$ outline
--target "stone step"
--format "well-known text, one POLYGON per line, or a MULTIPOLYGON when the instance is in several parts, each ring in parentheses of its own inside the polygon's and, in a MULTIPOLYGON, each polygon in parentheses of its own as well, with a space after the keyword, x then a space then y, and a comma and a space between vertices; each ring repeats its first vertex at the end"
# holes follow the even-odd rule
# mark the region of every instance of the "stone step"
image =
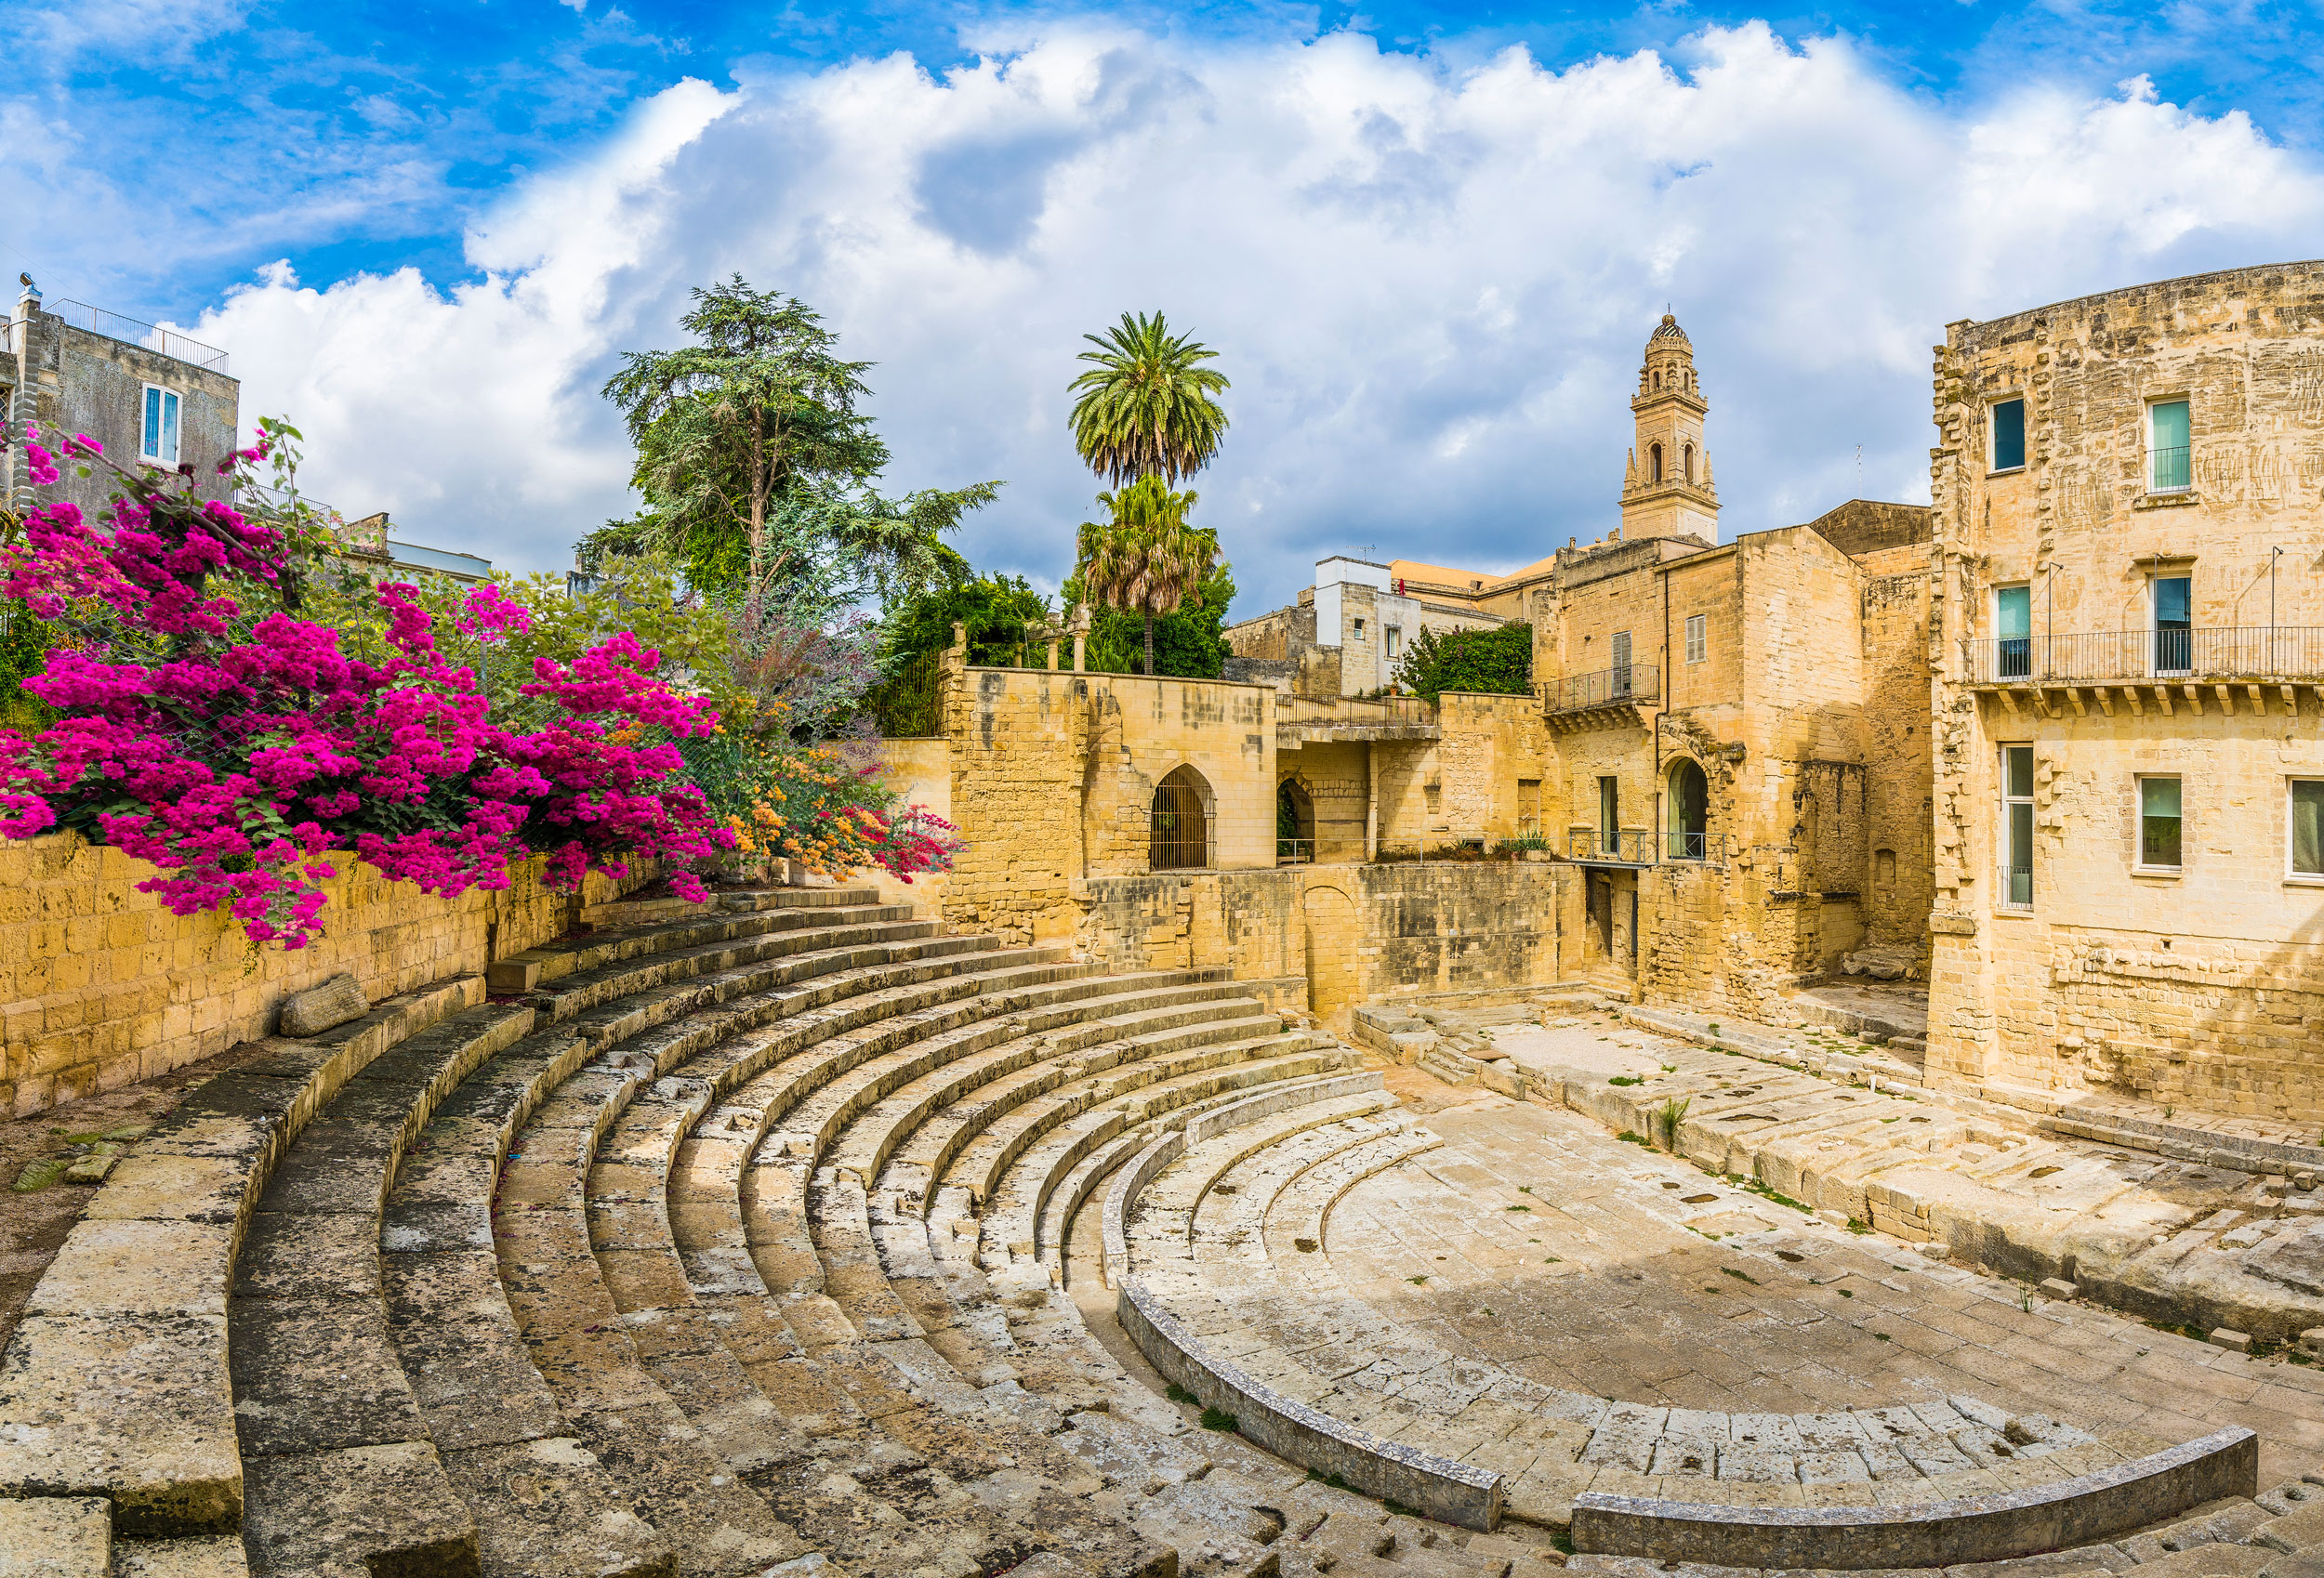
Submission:
MULTIPOLYGON (((759 1550, 792 1549, 756 1497, 734 1485, 731 1464, 709 1454, 690 1421, 651 1399, 560 1394, 533 1362, 499 1272, 491 1213, 502 1152, 542 1099, 593 1057, 601 1067, 577 1078, 601 1095, 656 1078, 667 1064, 695 1050, 700 1030, 659 1023, 623 1041, 604 1035, 626 1018, 585 1016, 511 1049, 446 1101, 392 1198, 383 1236, 392 1335, 453 1481, 476 1516, 486 1572, 640 1572, 668 1571, 677 1547, 716 1546, 746 1563, 759 1550), (581 1407, 590 1400, 632 1406, 581 1407)), ((979 939, 850 941, 701 979, 710 1006, 693 1012, 731 1037, 770 1022, 810 1035, 878 1015, 878 1006, 854 1000, 901 991, 946 991, 949 974, 1026 954, 978 953, 979 939)), ((563 1129, 576 1147, 595 1130, 563 1129)), ((576 1341, 629 1334, 577 1333, 576 1341)), ((560 1130, 535 1131, 545 1146, 560 1130)))
POLYGON ((347 1565, 455 1568, 477 1560, 474 1521, 451 1487, 388 1333, 378 1251, 381 1206, 397 1167, 443 1097, 479 1065, 532 1029, 531 1007, 495 1005, 464 1012, 399 1045, 350 1079, 294 1141, 261 1199, 239 1257, 229 1317, 231 1374, 245 1483, 244 1532, 259 1572, 299 1572, 347 1565), (364 1516, 365 1480, 393 1479, 392 1518, 364 1516))
POLYGON ((483 999, 482 980, 469 976, 382 1002, 363 1017, 307 1040, 274 1038, 263 1058, 198 1086, 112 1168, 30 1295, 0 1361, 0 1496, 103 1496, 113 1504, 115 1532, 130 1537, 234 1533, 241 1526, 245 1492, 235 1424, 226 1305, 242 1235, 278 1164, 310 1121, 346 1083, 394 1045, 483 999))

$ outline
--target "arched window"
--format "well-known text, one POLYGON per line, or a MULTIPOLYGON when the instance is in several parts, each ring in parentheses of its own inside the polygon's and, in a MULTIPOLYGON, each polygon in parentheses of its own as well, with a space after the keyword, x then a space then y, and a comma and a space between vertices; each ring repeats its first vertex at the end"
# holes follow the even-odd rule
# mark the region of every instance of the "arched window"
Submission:
POLYGON ((1155 870, 1201 868, 1208 865, 1208 834, 1204 781, 1189 767, 1182 765, 1163 779, 1155 791, 1150 820, 1150 868, 1155 870))
POLYGON ((1683 447, 1683 479, 1690 484, 1696 480, 1695 448, 1690 442, 1683 447))
POLYGON ((1654 390, 1658 391, 1662 388, 1662 374, 1657 370, 1652 374, 1652 387, 1654 390))
POLYGON ((1663 451, 1659 442, 1650 446, 1649 456, 1649 482, 1659 483, 1663 480, 1664 470, 1663 451))
POLYGON ((1312 863, 1315 858, 1314 809, 1311 794, 1295 779, 1286 778, 1279 786, 1277 809, 1277 864, 1312 863))
POLYGON ((1669 774, 1668 820, 1669 859, 1698 861, 1707 858, 1708 785, 1703 769, 1691 759, 1680 758, 1669 774))

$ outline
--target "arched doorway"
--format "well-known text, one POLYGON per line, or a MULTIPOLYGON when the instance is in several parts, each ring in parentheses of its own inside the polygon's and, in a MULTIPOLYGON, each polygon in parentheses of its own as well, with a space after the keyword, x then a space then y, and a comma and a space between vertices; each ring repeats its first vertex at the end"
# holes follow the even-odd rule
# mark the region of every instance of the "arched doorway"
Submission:
POLYGON ((1680 758, 1669 774, 1668 857, 1672 860, 1699 861, 1707 859, 1708 782, 1702 768, 1691 759, 1680 758))
POLYGON ((1155 788, 1150 818, 1150 869, 1158 870, 1203 868, 1208 864, 1207 784, 1192 768, 1182 765, 1169 773, 1155 788))
POLYGON ((1295 778, 1287 778, 1279 784, 1277 806, 1277 864, 1312 864, 1315 858, 1314 805, 1309 790, 1295 778))

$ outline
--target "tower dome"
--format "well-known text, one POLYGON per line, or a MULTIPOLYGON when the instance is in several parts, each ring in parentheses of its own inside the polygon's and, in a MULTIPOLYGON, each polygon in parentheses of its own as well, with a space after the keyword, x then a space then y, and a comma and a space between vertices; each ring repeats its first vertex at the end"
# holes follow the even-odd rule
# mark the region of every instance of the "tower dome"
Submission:
POLYGON ((1677 345, 1691 349, 1691 342, 1671 313, 1666 312, 1650 336, 1648 347, 1650 351, 1657 348, 1657 342, 1675 341, 1677 345))

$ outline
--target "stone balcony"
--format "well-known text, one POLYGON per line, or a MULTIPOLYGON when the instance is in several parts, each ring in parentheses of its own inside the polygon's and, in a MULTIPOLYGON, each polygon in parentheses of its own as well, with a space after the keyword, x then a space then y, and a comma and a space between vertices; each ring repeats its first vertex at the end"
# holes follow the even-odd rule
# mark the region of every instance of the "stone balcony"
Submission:
POLYGON ((2060 634, 1964 641, 1960 673, 1973 690, 1997 696, 2014 714, 2028 706, 2053 717, 2062 702, 2081 717, 2094 704, 2105 716, 2114 716, 2119 704, 2135 717, 2152 708, 2169 717, 2183 709, 2199 715, 2212 706, 2231 717, 2241 704, 2259 717, 2276 708, 2296 717, 2303 690, 2324 704, 2324 626, 2264 625, 2060 634))

